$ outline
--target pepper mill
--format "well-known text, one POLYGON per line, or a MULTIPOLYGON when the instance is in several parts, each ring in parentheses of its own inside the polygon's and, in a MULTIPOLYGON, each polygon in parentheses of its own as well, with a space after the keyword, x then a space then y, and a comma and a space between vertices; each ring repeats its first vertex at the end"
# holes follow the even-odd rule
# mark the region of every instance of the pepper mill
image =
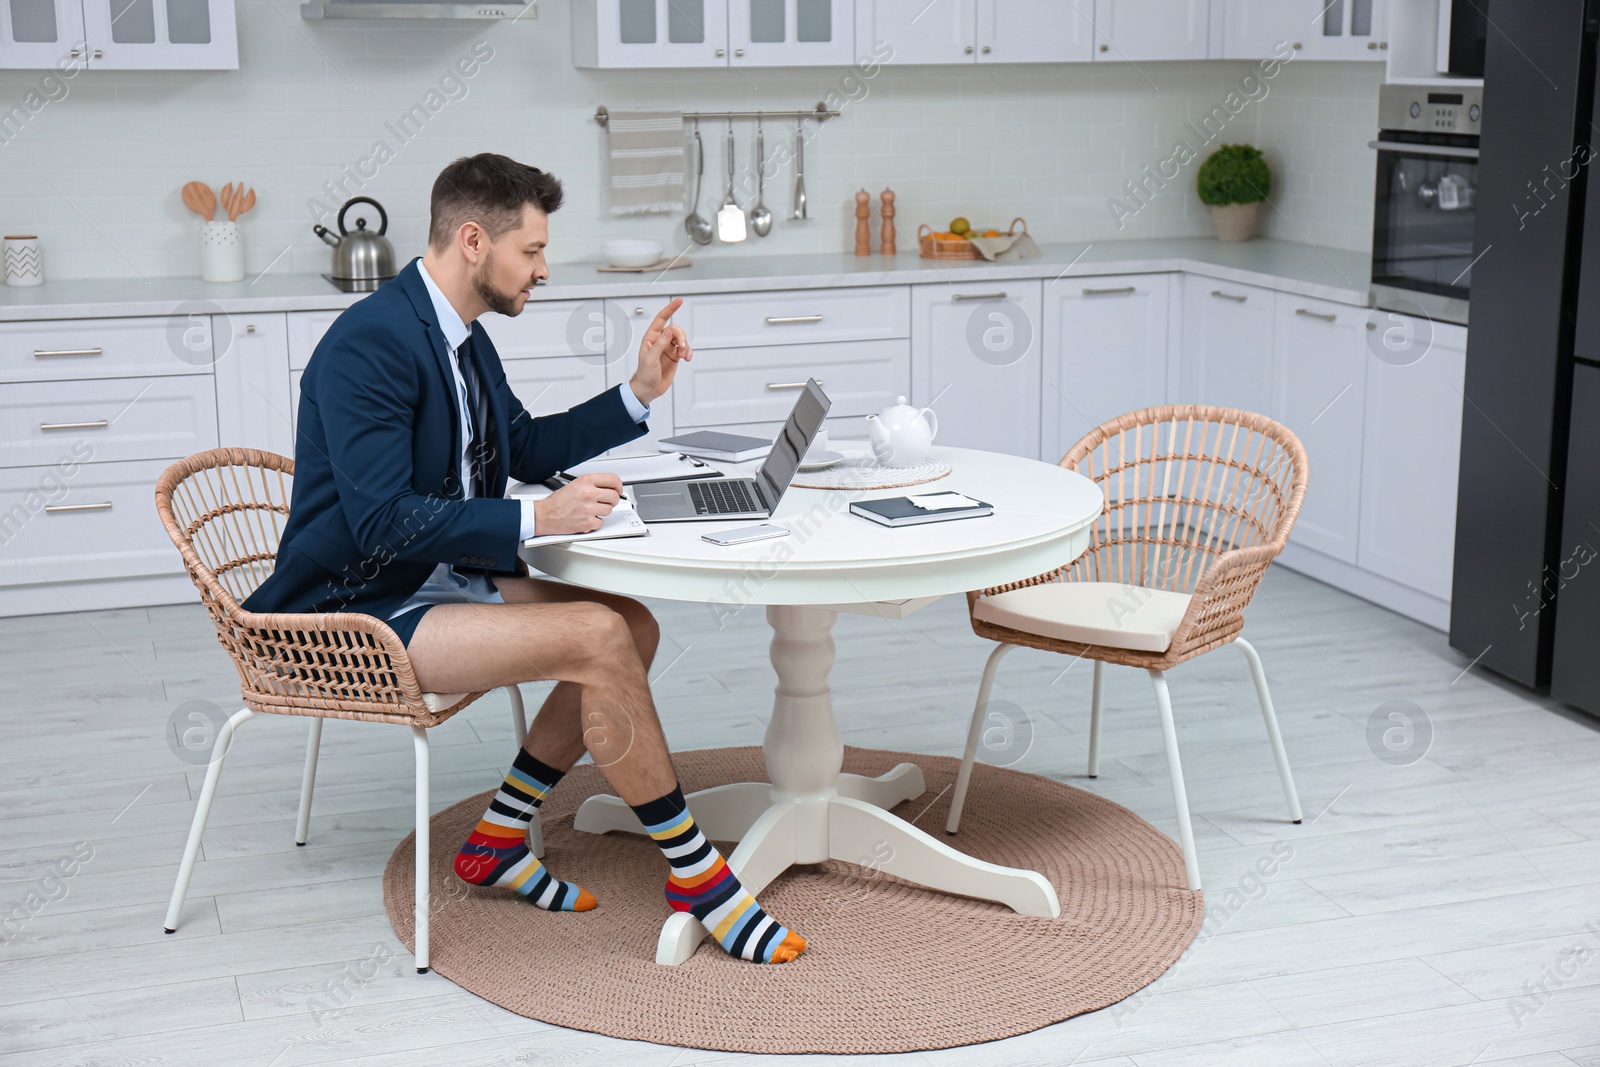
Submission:
POLYGON ((880 254, 889 256, 896 255, 895 231, 893 221, 895 214, 895 193, 887 187, 880 196, 880 213, 882 220, 880 242, 880 254))
POLYGON ((870 196, 865 190, 861 190, 855 196, 856 205, 855 214, 857 220, 855 235, 855 256, 870 256, 870 233, 868 220, 870 215, 870 196))

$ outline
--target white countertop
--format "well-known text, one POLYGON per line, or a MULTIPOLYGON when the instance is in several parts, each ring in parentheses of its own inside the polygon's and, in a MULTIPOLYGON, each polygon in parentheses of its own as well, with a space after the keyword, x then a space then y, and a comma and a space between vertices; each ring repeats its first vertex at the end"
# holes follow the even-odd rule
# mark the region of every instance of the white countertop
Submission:
MULTIPOLYGON (((1271 239, 1226 244, 1206 237, 1040 245, 1042 256, 1009 263, 920 259, 914 249, 892 257, 839 254, 758 255, 717 255, 659 274, 600 273, 592 262, 553 265, 551 282, 539 288, 539 300, 625 298, 649 294, 689 295, 737 290, 815 288, 887 284, 969 283, 1001 280, 1183 271, 1360 306, 1369 305, 1369 257, 1364 253, 1271 239)), ((166 315, 177 310, 230 313, 302 311, 346 308, 368 294, 340 292, 318 274, 265 274, 254 280, 212 284, 193 277, 48 281, 34 288, 0 287, 0 321, 166 315)))

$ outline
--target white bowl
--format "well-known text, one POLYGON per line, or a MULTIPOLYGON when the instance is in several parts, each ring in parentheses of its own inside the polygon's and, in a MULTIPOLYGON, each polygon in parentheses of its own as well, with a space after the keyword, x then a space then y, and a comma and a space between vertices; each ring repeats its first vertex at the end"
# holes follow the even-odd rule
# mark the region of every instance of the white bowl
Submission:
POLYGON ((663 254, 663 245, 657 241, 640 239, 614 238, 605 240, 603 244, 603 257, 608 264, 615 267, 645 267, 657 262, 663 254))

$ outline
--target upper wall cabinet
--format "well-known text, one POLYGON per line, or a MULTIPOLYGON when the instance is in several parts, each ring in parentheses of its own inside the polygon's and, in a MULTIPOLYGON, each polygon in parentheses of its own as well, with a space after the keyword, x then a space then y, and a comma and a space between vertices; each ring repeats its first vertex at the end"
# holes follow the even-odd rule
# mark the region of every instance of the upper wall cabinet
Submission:
POLYGON ((0 0, 0 68, 27 69, 238 69, 234 0, 0 0))
POLYGON ((1059 0, 855 0, 857 51, 864 54, 882 41, 890 51, 884 62, 899 64, 927 64, 1021 62, 1080 62, 1092 59, 1092 26, 1089 12, 1059 0))
POLYGON ((1388 0, 1216 0, 1223 6, 1223 59, 1260 59, 1272 54, 1279 42, 1288 42, 1297 59, 1332 60, 1385 60, 1387 52, 1388 0))
POLYGON ((1095 61, 1133 61, 1207 59, 1212 0, 1094 0, 1095 61))
POLYGON ((573 5, 573 51, 577 67, 607 68, 849 65, 854 47, 850 0, 577 0, 573 5))

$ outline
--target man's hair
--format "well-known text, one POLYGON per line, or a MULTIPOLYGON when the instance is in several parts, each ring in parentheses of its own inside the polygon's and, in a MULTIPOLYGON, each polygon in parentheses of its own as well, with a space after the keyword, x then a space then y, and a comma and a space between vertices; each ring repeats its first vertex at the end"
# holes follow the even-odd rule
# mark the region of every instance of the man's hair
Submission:
POLYGON ((487 230, 492 241, 521 226, 525 206, 532 204, 548 215, 560 207, 563 197, 562 182, 546 172, 493 152, 455 159, 437 177, 431 192, 429 247, 443 248, 462 224, 476 221, 487 230))

